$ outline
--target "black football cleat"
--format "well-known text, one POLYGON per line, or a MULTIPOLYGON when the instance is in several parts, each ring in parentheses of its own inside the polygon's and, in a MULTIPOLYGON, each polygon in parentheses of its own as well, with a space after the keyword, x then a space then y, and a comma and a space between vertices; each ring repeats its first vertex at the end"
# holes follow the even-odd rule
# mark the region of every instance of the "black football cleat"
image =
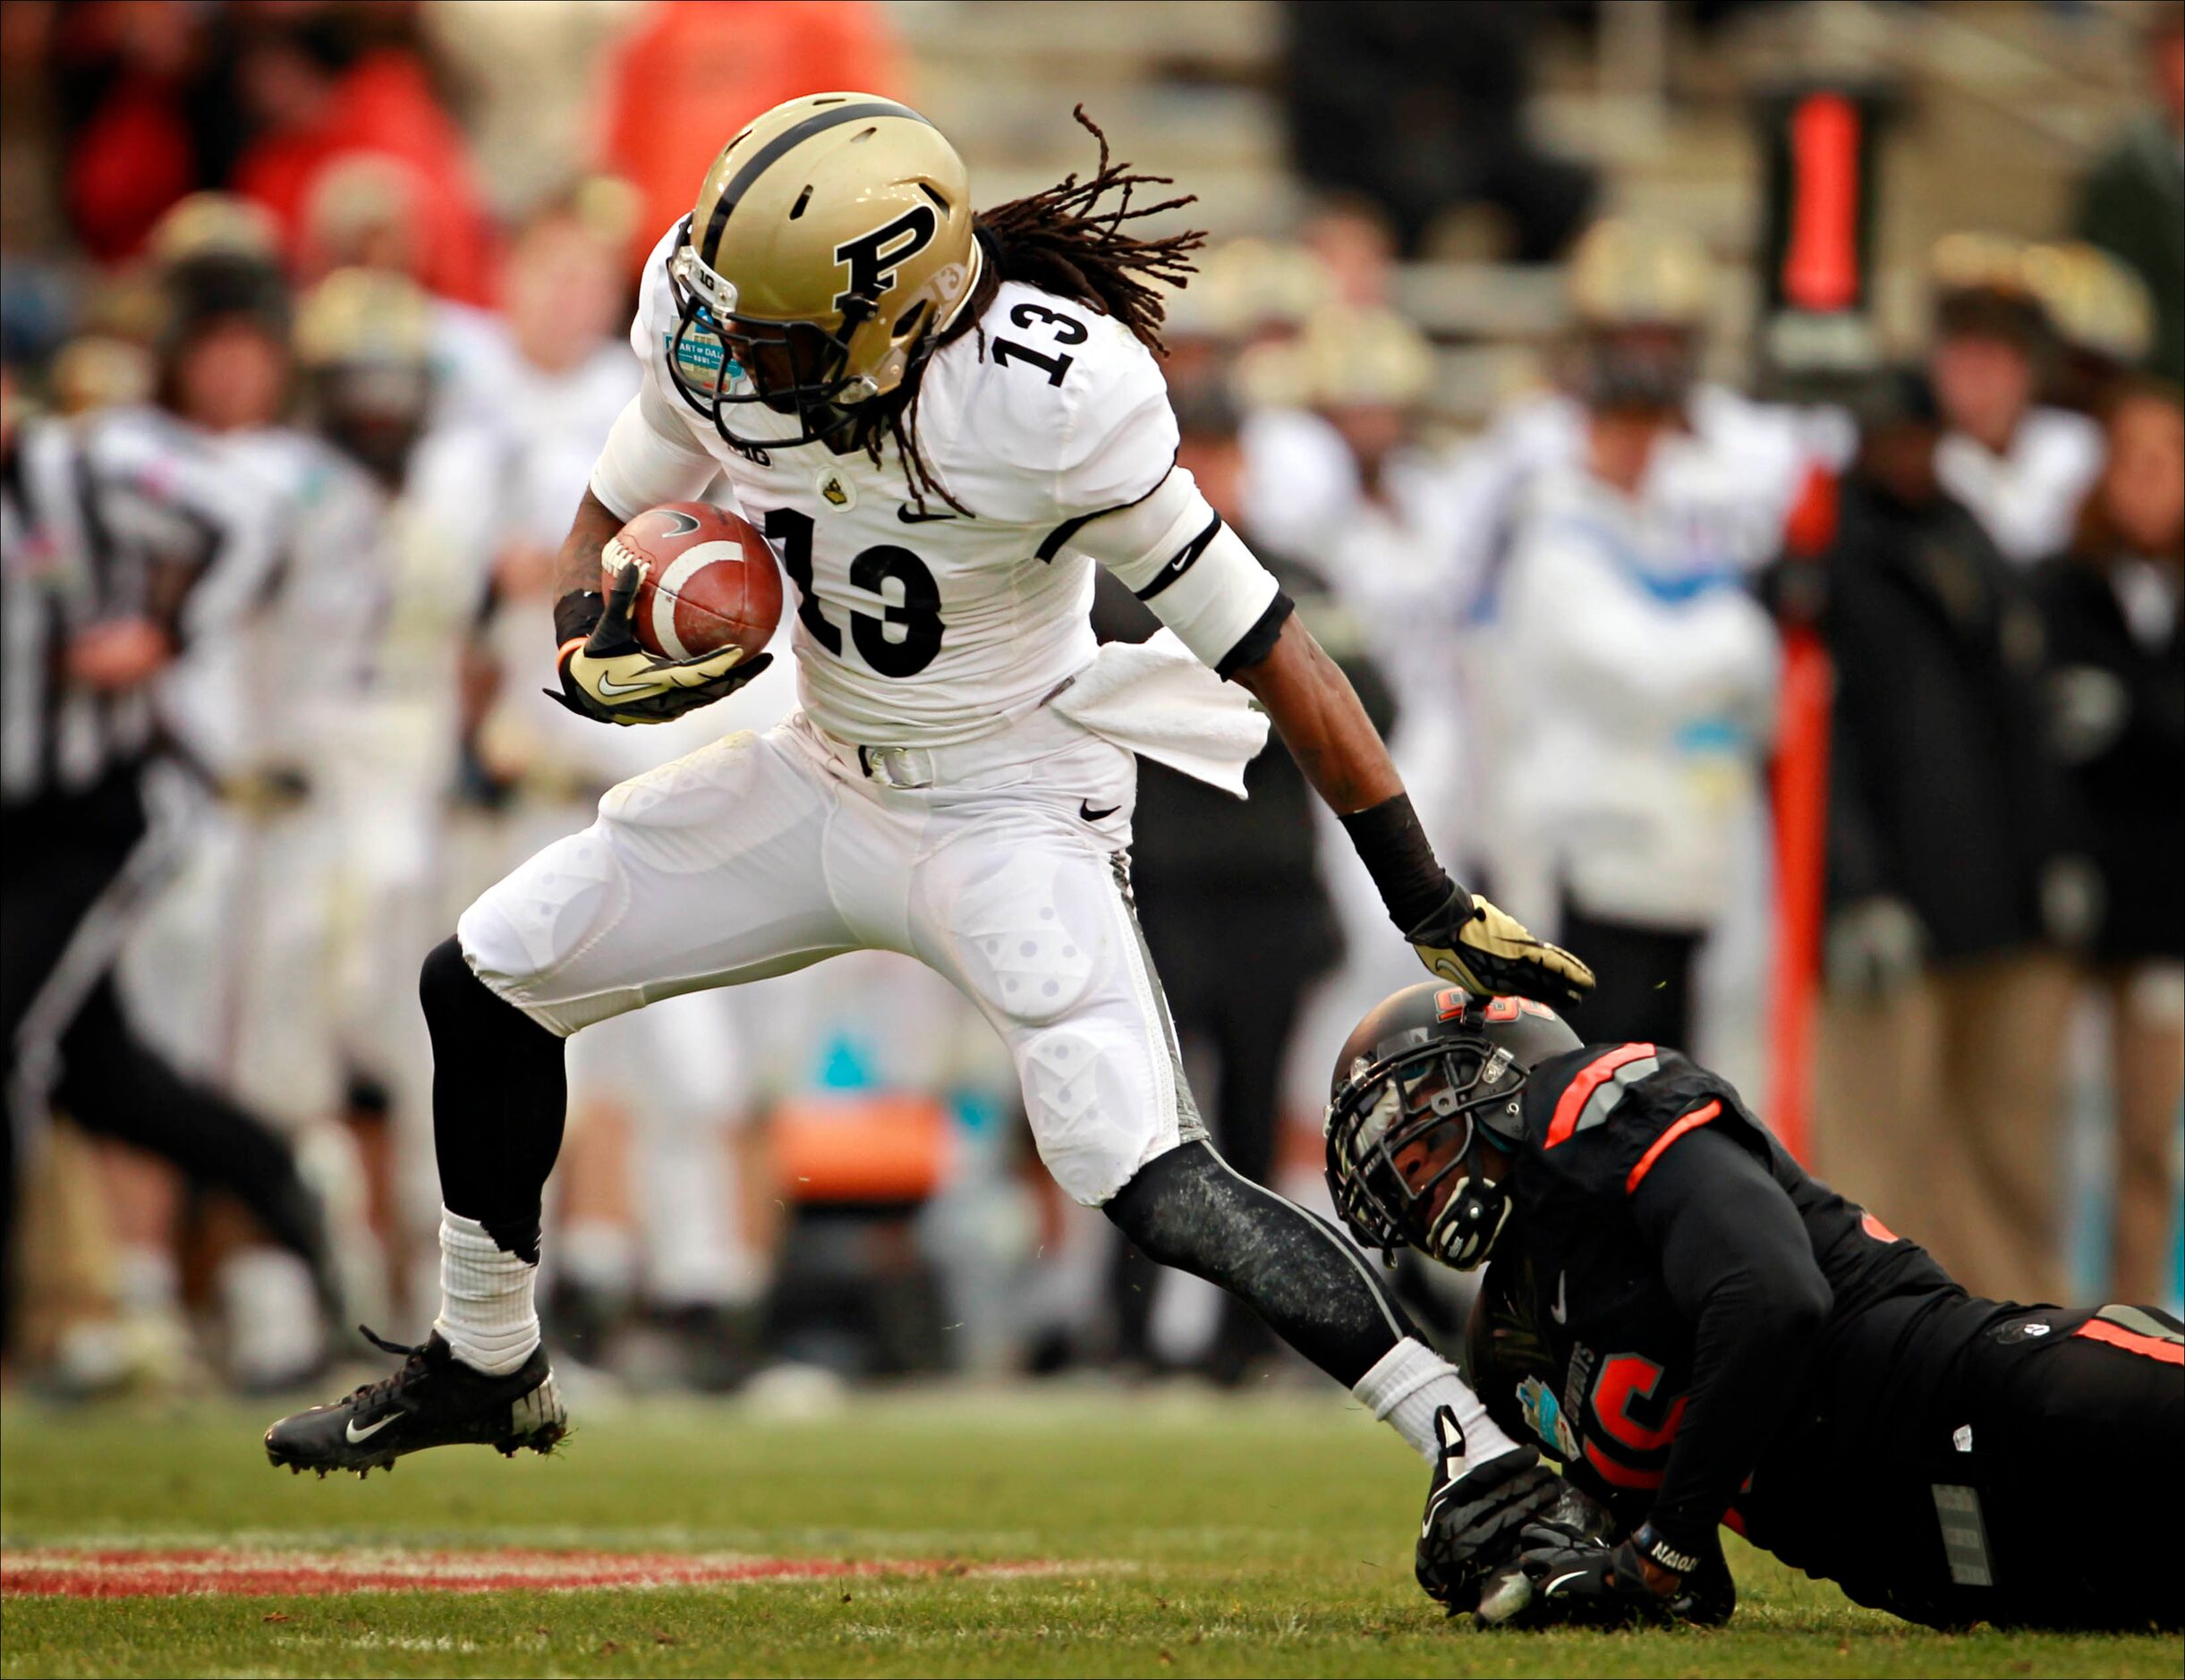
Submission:
POLYGON ((341 1401, 300 1412, 277 1421, 266 1432, 265 1444, 270 1464, 301 1472, 391 1470, 396 1457, 428 1448, 461 1444, 489 1444, 506 1456, 523 1447, 548 1454, 566 1433, 567 1419, 543 1345, 516 1371, 503 1377, 486 1376, 462 1363, 437 1331, 421 1346, 404 1347, 360 1327, 366 1337, 386 1352, 407 1356, 395 1374, 358 1388, 341 1401))

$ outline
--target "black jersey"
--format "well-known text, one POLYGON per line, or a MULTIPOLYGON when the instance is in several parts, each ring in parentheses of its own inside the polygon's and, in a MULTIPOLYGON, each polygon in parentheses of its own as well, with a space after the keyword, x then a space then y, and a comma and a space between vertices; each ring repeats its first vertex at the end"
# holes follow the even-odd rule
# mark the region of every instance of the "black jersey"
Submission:
POLYGON ((1842 1577, 1810 1514, 1832 1475, 1886 1455, 1892 1439, 1925 1447, 1963 1348, 2002 1309, 1968 1296, 1926 1252, 1807 1174, 1756 1121, 1728 1082, 1667 1048, 1628 1044, 1588 1046, 1536 1067, 1522 1098, 1524 1143, 1507 1179, 1514 1210, 1490 1269, 1473 1342, 1475 1377, 1491 1413, 1511 1432, 1537 1440, 1628 1527, 1646 1519, 1679 1549, 1713 1550, 1718 1521, 1814 1573, 1842 1577), (1772 1336, 1774 1353, 1756 1361, 1747 1346, 1772 1336), (1754 1260, 1773 1252, 1773 1274, 1754 1260))

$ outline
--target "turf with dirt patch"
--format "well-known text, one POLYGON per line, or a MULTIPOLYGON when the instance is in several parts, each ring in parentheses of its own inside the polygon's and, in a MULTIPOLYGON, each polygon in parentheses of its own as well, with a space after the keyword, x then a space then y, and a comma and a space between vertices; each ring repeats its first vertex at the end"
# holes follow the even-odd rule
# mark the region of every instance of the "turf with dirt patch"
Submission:
POLYGON ((1743 1607, 1729 1630, 1639 1634, 1479 1635, 1446 1623, 1411 1583, 1409 1551, 1425 1475, 1382 1430, 1336 1400, 1230 1400, 1128 1393, 950 1393, 862 1398, 827 1418, 789 1422, 732 1406, 659 1405, 593 1412, 563 1455, 507 1463, 480 1447, 425 1454, 369 1481, 293 1479, 267 1467, 258 1438, 267 1418, 224 1406, 49 1413, 15 1397, 0 1421, 0 1674, 12 1675, 325 1674, 1571 1675, 2172 1675, 2180 1670, 2174 1639, 1933 1634, 1846 1605, 1839 1594, 1738 1548, 1743 1607), (52 1585, 89 1572, 119 1585, 123 1597, 52 1585), (599 1579, 641 1585, 541 1587, 531 1582, 599 1579), (208 1582, 231 1590, 173 1596, 208 1582))

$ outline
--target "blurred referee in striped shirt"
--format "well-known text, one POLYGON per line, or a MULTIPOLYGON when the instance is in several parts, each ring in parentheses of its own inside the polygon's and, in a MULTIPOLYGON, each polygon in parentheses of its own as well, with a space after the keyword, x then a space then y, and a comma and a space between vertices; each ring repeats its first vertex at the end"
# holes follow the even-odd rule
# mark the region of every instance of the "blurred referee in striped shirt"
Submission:
MULTIPOLYGON (((172 831, 148 800, 146 771, 163 755, 157 681, 193 634, 217 634, 268 586, 273 547, 268 520, 241 499, 191 428, 157 410, 119 410, 72 421, 28 414, 10 369, 0 426, 0 790, 6 838, 0 937, 0 1005, 5 1009, 7 1129, 0 1166, 0 1348, 12 1320, 21 1169, 53 1111, 64 1112, 84 1129, 163 1157, 197 1184, 234 1193, 276 1242, 307 1261, 327 1306, 335 1305, 322 1210, 281 1135, 223 1097, 182 1076, 131 1029, 112 974, 122 946, 176 860, 172 831)), ((208 335, 246 324, 280 331, 277 277, 226 259, 208 258, 169 272, 162 371, 208 335)))

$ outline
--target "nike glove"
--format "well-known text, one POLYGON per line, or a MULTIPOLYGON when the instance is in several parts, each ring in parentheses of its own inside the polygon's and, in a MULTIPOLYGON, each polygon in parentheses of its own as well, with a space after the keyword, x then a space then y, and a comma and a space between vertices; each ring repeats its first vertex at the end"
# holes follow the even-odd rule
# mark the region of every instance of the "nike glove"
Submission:
POLYGON ((1671 1553, 1645 1527, 1615 1547, 1557 1523, 1536 1523, 1523 1530, 1519 1562, 1532 1587, 1531 1600, 1498 1625, 1522 1627, 1570 1626, 1612 1627, 1643 1623, 1663 1625, 1679 1620, 1725 1621, 1734 1605, 1734 1588, 1729 1589, 1728 1601, 1702 1604, 1686 1590, 1686 1576, 1700 1570, 1702 1559, 1671 1553))
POLYGON ((1415 1573, 1422 1589, 1453 1615, 1477 1608, 1481 1584, 1496 1567, 1518 1556, 1520 1532, 1553 1506, 1560 1482, 1531 1447, 1507 1452, 1464 1472, 1465 1442, 1452 1409, 1443 1405, 1434 1415, 1435 1436, 1441 1446, 1416 1552, 1415 1573))
POLYGON ((565 641, 558 658, 561 689, 545 692, 566 708, 591 720, 625 725, 667 722, 734 692, 771 664, 770 653, 748 657, 735 647, 679 661, 648 653, 633 632, 633 602, 648 567, 641 559, 623 567, 615 576, 600 616, 585 640, 565 641))
POLYGON ((1530 933, 1520 922, 1486 901, 1455 885, 1439 910, 1404 933, 1428 971, 1478 997, 1518 996, 1562 1007, 1581 1002, 1595 982, 1591 970, 1574 955, 1530 933))

